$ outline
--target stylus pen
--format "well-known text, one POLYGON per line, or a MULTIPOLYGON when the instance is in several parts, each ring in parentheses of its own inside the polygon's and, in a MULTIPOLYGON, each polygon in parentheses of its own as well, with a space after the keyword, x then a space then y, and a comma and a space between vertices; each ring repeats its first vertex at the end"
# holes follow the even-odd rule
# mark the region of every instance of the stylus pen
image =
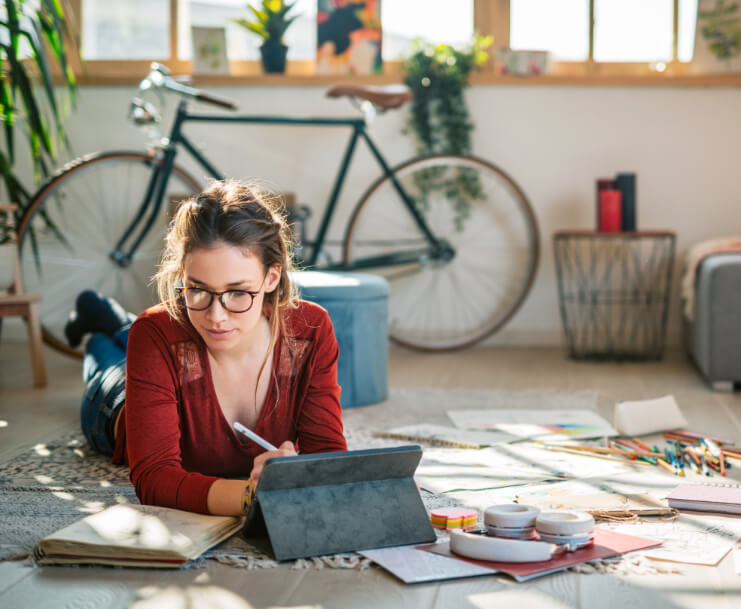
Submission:
POLYGON ((254 432, 238 422, 233 422, 233 428, 237 431, 241 433, 245 436, 259 445, 269 451, 273 451, 278 450, 275 446, 254 432))

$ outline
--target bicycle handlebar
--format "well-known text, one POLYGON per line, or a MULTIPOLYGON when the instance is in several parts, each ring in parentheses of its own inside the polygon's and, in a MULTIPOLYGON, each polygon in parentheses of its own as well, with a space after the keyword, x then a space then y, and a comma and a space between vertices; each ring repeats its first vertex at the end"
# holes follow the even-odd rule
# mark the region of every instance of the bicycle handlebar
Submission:
POLYGON ((228 98, 216 95, 176 81, 171 77, 169 71, 163 66, 159 64, 153 63, 149 74, 143 82, 149 81, 152 84, 192 98, 201 101, 232 110, 236 110, 238 106, 236 102, 228 98))
POLYGON ((171 79, 165 79, 162 84, 165 88, 173 91, 193 98, 197 100, 215 105, 232 110, 236 110, 238 106, 236 102, 228 98, 220 96, 189 86, 178 83, 171 79))

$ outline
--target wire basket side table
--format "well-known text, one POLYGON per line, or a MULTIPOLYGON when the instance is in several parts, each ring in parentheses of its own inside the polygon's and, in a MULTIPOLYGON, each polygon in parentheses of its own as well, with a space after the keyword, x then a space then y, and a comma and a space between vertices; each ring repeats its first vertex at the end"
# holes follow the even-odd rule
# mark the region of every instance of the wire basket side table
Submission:
POLYGON ((559 231, 554 234, 554 251, 558 285, 560 310, 569 357, 576 359, 609 360, 654 360, 663 357, 675 246, 675 233, 666 231, 644 231, 620 233, 603 233, 592 231, 559 231))

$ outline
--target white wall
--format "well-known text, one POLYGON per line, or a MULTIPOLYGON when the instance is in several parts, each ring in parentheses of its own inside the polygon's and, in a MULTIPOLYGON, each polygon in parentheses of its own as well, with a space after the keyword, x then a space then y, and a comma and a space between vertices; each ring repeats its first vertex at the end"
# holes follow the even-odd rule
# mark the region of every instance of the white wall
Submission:
MULTIPOLYGON (((555 229, 594 227, 594 179, 629 170, 638 174, 638 228, 671 229, 678 233, 677 251, 681 256, 691 242, 710 237, 741 233, 741 206, 737 188, 739 159, 741 90, 721 88, 481 86, 470 89, 468 99, 475 122, 474 151, 507 171, 524 189, 536 212, 541 231, 542 255, 534 287, 523 307, 507 327, 489 342, 497 344, 559 344, 561 335, 551 237, 555 229)), ((301 203, 324 202, 348 134, 345 130, 316 127, 272 127, 238 126, 222 129, 199 125, 187 130, 225 174, 235 177, 260 176, 283 188, 297 193, 301 203)), ((133 88, 124 87, 82 88, 77 109, 67 122, 75 154, 113 148, 142 148, 143 136, 124 119, 133 88)), ((353 115, 354 109, 345 101, 325 100, 323 87, 225 87, 214 91, 237 99, 243 112, 327 115, 353 115)), ((400 134, 407 114, 403 109, 378 118, 371 131, 391 161, 400 161, 414 152, 410 138, 400 134)), ((376 165, 361 145, 342 197, 340 218, 345 218, 363 188, 378 174, 376 165)), ((678 282, 675 281, 670 320, 670 341, 678 342, 678 282)), ((331 235, 339 239, 345 226, 339 221, 331 235)), ((183 165, 200 175, 189 162, 183 165)))

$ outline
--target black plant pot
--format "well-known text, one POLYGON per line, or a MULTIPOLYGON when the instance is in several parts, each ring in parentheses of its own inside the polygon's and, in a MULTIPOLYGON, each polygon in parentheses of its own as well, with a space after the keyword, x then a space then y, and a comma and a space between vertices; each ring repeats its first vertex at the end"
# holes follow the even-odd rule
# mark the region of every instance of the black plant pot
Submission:
POLYGON ((260 47, 263 70, 266 73, 285 73, 286 58, 288 47, 280 42, 272 40, 266 40, 260 47))

